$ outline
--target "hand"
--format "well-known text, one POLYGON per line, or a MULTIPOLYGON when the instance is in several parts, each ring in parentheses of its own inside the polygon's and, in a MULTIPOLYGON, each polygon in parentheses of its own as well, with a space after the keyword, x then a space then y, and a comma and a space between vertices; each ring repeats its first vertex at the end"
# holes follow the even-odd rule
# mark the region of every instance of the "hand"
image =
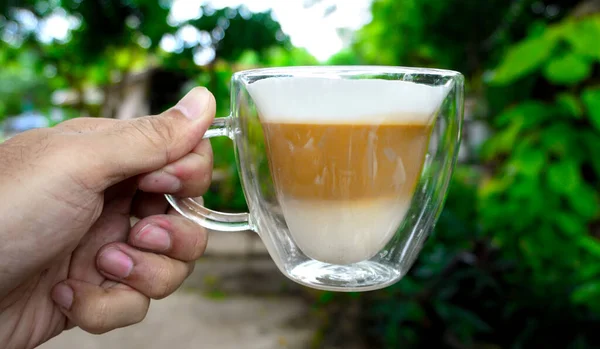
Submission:
POLYGON ((49 129, 38 129, 21 134, 0 145, 0 342, 3 348, 33 348, 74 325, 96 334, 137 323, 145 317, 151 299, 158 299, 173 293, 191 272, 195 261, 205 250, 207 236, 204 230, 170 210, 162 194, 171 193, 178 196, 193 197, 202 195, 210 183, 212 164, 212 152, 209 141, 201 139, 214 118, 215 99, 205 88, 196 88, 189 93, 173 108, 160 115, 125 121, 91 118, 74 119, 49 129), (130 216, 138 216, 141 220, 131 228, 130 216))

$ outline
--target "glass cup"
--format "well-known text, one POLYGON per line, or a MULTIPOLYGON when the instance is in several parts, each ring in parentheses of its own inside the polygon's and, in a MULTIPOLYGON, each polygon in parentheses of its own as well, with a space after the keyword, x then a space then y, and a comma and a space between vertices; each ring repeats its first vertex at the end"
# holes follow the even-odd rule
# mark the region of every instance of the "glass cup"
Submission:
POLYGON ((215 119, 205 138, 224 136, 233 139, 238 169, 249 213, 222 213, 205 208, 201 199, 166 196, 171 205, 185 217, 210 230, 229 232, 252 230, 259 235, 280 271, 293 281, 312 288, 334 291, 365 291, 383 288, 400 280, 411 267, 440 214, 459 149, 463 112, 464 77, 458 72, 435 69, 371 66, 288 67, 248 70, 234 73, 231 83, 231 115, 215 119))

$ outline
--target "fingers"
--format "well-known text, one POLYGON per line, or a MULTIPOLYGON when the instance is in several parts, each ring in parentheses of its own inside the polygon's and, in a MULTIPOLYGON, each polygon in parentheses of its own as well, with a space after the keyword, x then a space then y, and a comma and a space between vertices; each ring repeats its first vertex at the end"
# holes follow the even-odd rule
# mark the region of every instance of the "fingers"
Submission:
POLYGON ((167 257, 168 256, 138 250, 124 243, 112 243, 102 248, 99 252, 97 258, 97 266, 99 271, 109 279, 114 280, 127 285, 137 290, 146 296, 153 299, 161 299, 169 295, 179 288, 183 282, 193 270, 194 262, 185 262, 167 257))
POLYGON ((99 252, 96 259, 97 269, 107 278, 128 285, 153 299, 159 299, 167 296, 176 290, 193 270, 195 260, 204 253, 207 243, 207 234, 205 229, 180 216, 172 215, 158 215, 142 219, 132 229, 128 240, 129 244, 123 243, 114 243, 104 246, 99 252))
POLYGON ((204 194, 210 185, 212 172, 213 160, 212 148, 209 140, 205 139, 198 144, 191 153, 159 170, 145 175, 141 176, 138 183, 139 189, 146 192, 161 193, 168 193, 183 197, 195 197, 204 194))
POLYGON ((105 282, 104 286, 71 279, 55 286, 52 293, 53 300, 60 305, 63 313, 69 318, 71 323, 89 332, 98 334, 137 323, 143 320, 148 309, 150 299, 162 299, 177 290, 194 269, 194 261, 204 252, 207 242, 207 235, 204 229, 180 216, 170 214, 147 217, 138 222, 132 229, 127 243, 117 242, 102 246, 96 258, 96 265, 99 272, 108 279, 118 281, 109 288, 105 288, 112 282, 105 282))
POLYGON ((103 275, 98 272, 95 261, 97 252, 101 247, 108 243, 116 241, 126 241, 128 237, 131 226, 130 216, 131 198, 136 189, 135 184, 130 181, 124 181, 106 191, 102 213, 79 242, 72 254, 68 278, 98 284, 105 279, 103 275))
POLYGON ((100 181, 104 184, 102 190, 129 177, 157 170, 181 158, 192 151, 198 144, 214 118, 215 110, 215 101, 213 96, 206 88, 194 88, 174 107, 159 115, 139 118, 120 122, 109 128, 103 129, 85 136, 86 151, 90 151, 94 154, 87 154, 91 159, 88 165, 89 180, 93 186, 100 181))
POLYGON ((131 210, 132 215, 136 217, 141 219, 147 217, 155 215, 161 215, 166 213, 169 205, 166 199, 163 194, 147 193, 142 191, 138 191, 135 196, 132 203, 131 210))
POLYGON ((208 234, 204 228, 181 216, 171 215, 158 215, 143 219, 134 225, 129 236, 128 243, 132 246, 142 249, 163 254, 170 257, 183 261, 193 261, 199 258, 204 252, 206 248, 208 239, 208 234))
POLYGON ((52 298, 59 305, 61 310, 69 319, 71 323, 90 333, 99 334, 138 323, 143 320, 147 313, 150 301, 148 297, 129 287, 121 284, 117 284, 109 288, 104 288, 98 285, 70 279, 56 285, 52 291, 52 298))

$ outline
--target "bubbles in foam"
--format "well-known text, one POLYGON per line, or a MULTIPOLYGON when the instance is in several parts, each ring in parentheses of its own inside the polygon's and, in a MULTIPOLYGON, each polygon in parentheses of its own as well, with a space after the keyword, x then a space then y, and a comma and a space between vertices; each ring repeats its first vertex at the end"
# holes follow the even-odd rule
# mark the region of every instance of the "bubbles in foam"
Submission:
POLYGON ((432 115, 440 106, 452 86, 450 82, 445 85, 431 86, 412 82, 374 79, 355 80, 306 77, 274 77, 260 80, 248 85, 248 90, 264 122, 293 123, 418 123, 428 123, 432 115))

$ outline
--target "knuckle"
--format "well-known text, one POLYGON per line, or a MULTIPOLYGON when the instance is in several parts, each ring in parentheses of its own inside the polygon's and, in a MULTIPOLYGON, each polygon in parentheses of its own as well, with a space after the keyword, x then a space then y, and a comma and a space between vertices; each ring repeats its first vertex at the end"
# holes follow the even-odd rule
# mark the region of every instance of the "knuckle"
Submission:
POLYGON ((90 304, 86 307, 83 310, 80 314, 80 322, 79 327, 83 328, 84 330, 93 334, 100 334, 108 332, 113 329, 109 325, 110 314, 110 310, 108 305, 105 300, 100 300, 90 304))
POLYGON ((152 145, 156 146, 157 148, 161 146, 164 139, 162 130, 160 126, 156 125, 157 122, 149 117, 145 118, 140 118, 132 121, 123 127, 129 128, 131 133, 137 138, 141 138, 147 141, 152 145))
POLYGON ((109 306, 110 299, 104 296, 104 299, 96 300, 87 305, 77 312, 76 321, 77 325, 84 330, 92 334, 103 334, 118 328, 135 324, 143 321, 147 314, 149 306, 149 299, 144 297, 145 301, 140 302, 140 299, 134 300, 128 305, 131 308, 126 312, 126 316, 123 316, 123 309, 119 309, 120 314, 114 311, 113 307, 109 306))
POLYGON ((129 134, 134 141, 140 140, 149 145, 154 152, 161 154, 165 157, 165 162, 167 162, 170 157, 170 149, 169 145, 174 136, 174 129, 172 124, 160 118, 154 117, 145 117, 133 120, 122 126, 122 130, 125 134, 129 134))
POLYGON ((213 152, 212 145, 210 139, 203 139, 200 143, 198 147, 198 153, 204 156, 208 156, 212 158, 213 156, 213 152))
POLYGON ((131 315, 130 321, 128 325, 133 325, 139 323, 143 321, 147 315, 149 306, 149 303, 146 303, 145 307, 141 310, 143 311, 133 312, 131 315))
POLYGON ((148 140, 149 141, 159 147, 163 145, 166 140, 168 140, 170 132, 170 128, 168 124, 160 119, 155 117, 146 117, 144 118, 140 118, 132 121, 130 125, 132 128, 132 132, 136 133, 138 136, 148 140))
POLYGON ((193 238, 192 244, 193 248, 192 252, 190 256, 190 260, 194 260, 197 259, 203 255, 206 249, 207 245, 207 241, 208 235, 204 228, 198 228, 194 234, 192 234, 193 238))
POLYGON ((153 132, 163 143, 167 143, 175 137, 175 127, 171 121, 167 118, 155 117, 150 117, 146 119, 148 123, 149 128, 151 128, 153 132))
POLYGON ((174 107, 169 109, 163 113, 169 119, 186 119, 186 117, 184 111, 178 107, 174 107))
POLYGON ((187 269, 186 278, 190 276, 193 272, 195 268, 196 263, 194 262, 196 261, 191 261, 187 263, 187 269))
POLYGON ((212 151, 205 153, 198 154, 201 159, 201 161, 200 165, 202 170, 208 172, 210 172, 213 166, 214 159, 213 156, 212 151))
MULTIPOLYGON (((164 298, 169 295, 174 291, 176 283, 174 277, 173 273, 171 269, 165 266, 157 268, 153 276, 150 280, 150 292, 149 297, 155 299, 160 299, 164 298)), ((163 257, 164 260, 168 257, 163 257)))
POLYGON ((195 153, 187 155, 190 156, 189 167, 189 176, 185 180, 186 190, 185 194, 190 194, 187 196, 199 196, 204 194, 210 187, 212 180, 212 157, 205 156, 195 153))
POLYGON ((200 193, 201 195, 205 193, 210 187, 212 180, 212 167, 210 167, 203 172, 203 174, 201 182, 201 188, 200 193))

